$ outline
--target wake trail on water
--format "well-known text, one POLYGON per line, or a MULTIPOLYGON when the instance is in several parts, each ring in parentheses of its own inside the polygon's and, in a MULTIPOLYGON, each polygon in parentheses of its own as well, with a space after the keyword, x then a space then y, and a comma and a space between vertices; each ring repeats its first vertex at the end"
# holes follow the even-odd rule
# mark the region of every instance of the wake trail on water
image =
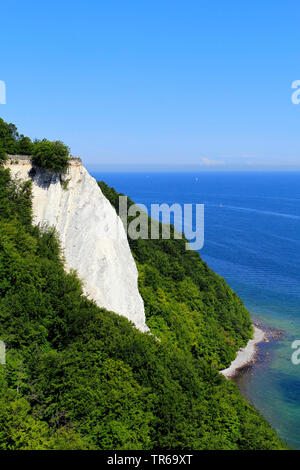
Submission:
MULTIPOLYGON (((300 220, 300 216, 291 214, 273 212, 271 211, 266 211, 255 209, 236 206, 222 205, 222 209, 227 209, 241 211, 257 213, 261 215, 267 215, 280 217, 292 219, 296 220, 300 220)), ((215 204, 205 204, 206 206, 211 207, 219 207, 219 205, 215 204)))

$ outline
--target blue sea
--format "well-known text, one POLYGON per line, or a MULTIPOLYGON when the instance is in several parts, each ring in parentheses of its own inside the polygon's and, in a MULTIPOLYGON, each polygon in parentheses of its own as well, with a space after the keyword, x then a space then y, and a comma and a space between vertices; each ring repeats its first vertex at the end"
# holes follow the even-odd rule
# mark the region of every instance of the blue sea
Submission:
POLYGON ((213 270, 222 276, 241 298, 255 320, 266 326, 284 330, 284 335, 278 340, 263 344, 260 348, 262 360, 242 374, 237 381, 242 393, 259 409, 281 436, 291 446, 300 448, 300 365, 293 365, 291 360, 292 350, 291 343, 300 337, 300 172, 244 172, 144 173, 91 173, 99 180, 103 180, 120 192, 127 194, 137 203, 145 204, 148 208, 151 203, 189 203, 205 205, 205 242, 200 254, 213 270))

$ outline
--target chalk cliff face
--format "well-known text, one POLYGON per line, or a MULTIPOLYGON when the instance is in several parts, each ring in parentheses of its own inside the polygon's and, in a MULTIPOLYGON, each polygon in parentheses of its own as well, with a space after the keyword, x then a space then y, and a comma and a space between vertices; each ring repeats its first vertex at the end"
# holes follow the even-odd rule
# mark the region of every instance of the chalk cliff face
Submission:
POLYGON ((147 331, 143 301, 139 293, 137 284, 138 272, 131 253, 123 225, 115 210, 104 196, 95 180, 82 165, 80 159, 72 159, 69 169, 62 182, 60 176, 32 166, 29 158, 16 156, 10 158, 7 164, 11 171, 11 175, 21 180, 32 179, 33 207, 34 224, 47 224, 56 228, 60 238, 66 262, 66 269, 75 269, 83 283, 84 292, 100 306, 128 318, 142 331, 147 331))

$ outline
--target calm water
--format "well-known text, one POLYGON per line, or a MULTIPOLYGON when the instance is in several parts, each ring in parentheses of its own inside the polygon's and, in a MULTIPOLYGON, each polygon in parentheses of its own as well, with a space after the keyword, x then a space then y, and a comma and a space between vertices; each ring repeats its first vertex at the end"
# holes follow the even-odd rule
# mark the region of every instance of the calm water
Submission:
POLYGON ((181 174, 151 173, 147 174, 139 173, 94 173, 95 178, 103 180, 120 192, 127 194, 137 203, 149 204, 154 203, 205 203, 205 244, 200 254, 213 270, 222 275, 243 300, 253 316, 265 324, 285 330, 285 336, 277 342, 262 345, 262 349, 268 359, 254 367, 239 379, 239 385, 243 393, 265 416, 285 441, 300 449, 300 365, 296 366, 291 363, 291 342, 300 337, 300 173, 189 173, 181 174))

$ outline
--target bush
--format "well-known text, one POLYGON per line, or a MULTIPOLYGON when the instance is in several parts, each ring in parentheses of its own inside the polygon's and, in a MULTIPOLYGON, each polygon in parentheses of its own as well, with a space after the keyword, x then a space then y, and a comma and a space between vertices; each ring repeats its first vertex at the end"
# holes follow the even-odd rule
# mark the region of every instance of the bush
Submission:
POLYGON ((16 126, 11 123, 7 123, 0 117, 0 165, 6 158, 6 154, 11 155, 31 155, 33 163, 43 168, 62 173, 66 171, 69 161, 69 148, 60 141, 51 142, 46 139, 32 141, 29 137, 19 134, 16 126))
POLYGON ((69 164, 69 148, 60 141, 55 141, 51 142, 46 139, 40 141, 36 140, 33 145, 32 156, 32 163, 45 169, 51 170, 55 172, 62 173, 66 172, 69 164))

